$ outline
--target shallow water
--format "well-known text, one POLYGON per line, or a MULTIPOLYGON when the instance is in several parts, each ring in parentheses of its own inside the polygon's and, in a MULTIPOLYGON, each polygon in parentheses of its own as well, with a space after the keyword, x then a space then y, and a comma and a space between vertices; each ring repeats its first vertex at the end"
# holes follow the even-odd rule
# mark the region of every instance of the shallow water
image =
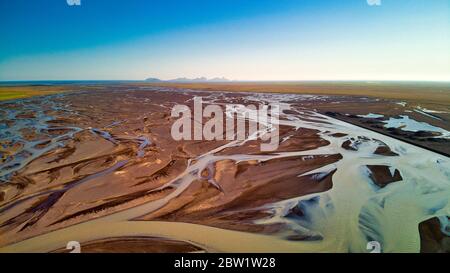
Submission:
POLYGON ((401 115, 399 118, 391 117, 386 121, 382 122, 385 123, 384 127, 389 128, 399 128, 404 131, 416 132, 420 131, 424 131, 435 132, 440 134, 437 138, 450 138, 450 132, 442 128, 435 126, 429 124, 425 122, 419 122, 413 119, 406 115, 401 115))

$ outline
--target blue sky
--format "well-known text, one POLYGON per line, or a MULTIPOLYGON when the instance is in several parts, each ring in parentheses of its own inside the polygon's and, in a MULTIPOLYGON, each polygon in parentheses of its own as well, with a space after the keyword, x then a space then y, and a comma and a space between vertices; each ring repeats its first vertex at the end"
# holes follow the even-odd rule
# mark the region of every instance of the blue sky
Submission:
POLYGON ((81 6, 68 6, 65 0, 0 0, 0 80, 143 79, 147 77, 157 77, 167 79, 179 77, 222 76, 237 80, 450 80, 450 0, 381 0, 381 6, 371 6, 364 0, 229 0, 224 1, 206 0, 163 1, 149 0, 81 0, 81 6))

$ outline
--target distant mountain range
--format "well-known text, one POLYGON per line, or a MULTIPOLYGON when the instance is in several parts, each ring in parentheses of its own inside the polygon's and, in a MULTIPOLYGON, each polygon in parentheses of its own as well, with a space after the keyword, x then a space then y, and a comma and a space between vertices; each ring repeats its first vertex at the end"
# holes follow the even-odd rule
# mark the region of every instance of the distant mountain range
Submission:
POLYGON ((209 79, 205 77, 193 78, 193 79, 182 77, 180 78, 179 78, 168 80, 163 80, 156 78, 148 78, 144 81, 157 83, 160 82, 166 82, 185 83, 193 83, 212 82, 229 82, 230 80, 223 77, 217 77, 209 79))

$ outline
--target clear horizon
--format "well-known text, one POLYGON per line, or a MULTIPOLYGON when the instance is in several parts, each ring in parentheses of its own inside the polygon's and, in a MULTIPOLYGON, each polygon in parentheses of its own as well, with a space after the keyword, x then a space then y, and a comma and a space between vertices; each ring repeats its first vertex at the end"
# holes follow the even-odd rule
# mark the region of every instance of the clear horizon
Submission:
POLYGON ((244 1, 230 0, 222 3, 204 0, 182 1, 148 1, 138 0, 126 1, 112 0, 106 5, 100 1, 81 0, 81 6, 68 6, 66 0, 10 1, 0 0, 0 33, 2 40, 0 47, 0 81, 63 81, 142 80, 151 77, 167 80, 176 78, 223 77, 235 81, 405 81, 450 82, 450 1, 444 0, 429 1, 423 0, 381 0, 380 6, 371 6, 364 0, 332 1, 295 0, 277 1, 272 0, 244 1))
MULTIPOLYGON (((233 83, 309 83, 318 83, 322 82, 324 83, 341 82, 345 83, 347 82, 370 83, 388 83, 392 82, 405 83, 450 83, 450 80, 361 80, 356 80, 340 79, 332 80, 334 79, 314 80, 232 80, 221 82, 171 82, 169 78, 168 80, 161 80, 162 83, 206 83, 210 84, 233 83)), ((147 82, 146 79, 80 79, 66 79, 50 80, 46 79, 30 80, 25 79, 23 80, 0 80, 0 83, 23 82, 109 82, 147 82)), ((149 82, 147 83, 158 83, 156 82, 149 82)))

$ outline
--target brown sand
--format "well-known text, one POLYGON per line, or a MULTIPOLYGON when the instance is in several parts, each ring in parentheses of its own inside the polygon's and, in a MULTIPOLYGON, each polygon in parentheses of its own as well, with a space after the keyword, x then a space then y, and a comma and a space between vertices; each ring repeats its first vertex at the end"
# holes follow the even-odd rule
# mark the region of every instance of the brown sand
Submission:
MULTIPOLYGON (((74 93, 53 99, 69 110, 45 109, 46 113, 54 118, 48 122, 50 130, 42 131, 25 128, 21 133, 26 140, 39 139, 45 140, 37 148, 42 149, 49 145, 49 137, 64 136, 72 131, 71 127, 81 128, 74 135, 60 140, 63 146, 47 151, 13 174, 9 182, 0 185, 0 246, 4 246, 21 240, 120 211, 154 200, 160 200, 174 191, 172 187, 159 189, 184 171, 188 161, 226 143, 226 141, 173 141, 169 133, 174 119, 170 117, 170 107, 176 103, 186 103, 193 95, 166 91, 127 91, 131 86, 115 86, 108 91, 90 91, 86 93, 74 93), (150 143, 141 149, 142 138, 148 139, 150 143)), ((268 234, 282 231, 284 227, 279 225, 255 225, 253 220, 264 219, 268 213, 260 208, 266 204, 312 193, 326 191, 332 187, 331 174, 319 180, 311 176, 298 177, 298 175, 340 160, 340 154, 329 154, 309 158, 297 157, 270 160, 266 162, 236 162, 229 160, 218 161, 214 165, 212 171, 204 170, 200 179, 191 184, 188 189, 161 208, 138 219, 147 221, 156 220, 187 222, 236 230, 268 234), (214 186, 207 180, 212 175, 219 186, 214 186)), ((117 251, 172 251, 181 252, 199 250, 187 244, 156 240, 154 248, 149 246, 148 239, 136 238, 122 238, 103 241, 90 242, 85 249, 92 252, 117 251)), ((294 132, 281 128, 282 137, 289 134, 291 138, 281 144, 277 152, 300 151, 326 146, 328 142, 320 137, 316 131, 302 128, 294 132)), ((368 110, 388 115, 397 113, 391 111, 390 102, 384 101, 362 103, 351 99, 344 104, 354 114, 362 113, 367 114, 368 110)), ((380 186, 400 180, 396 172, 393 177, 387 177, 386 167, 372 166, 374 182, 380 186)), ((259 153, 259 143, 250 141, 243 146, 224 149, 219 155, 259 153)), ((23 143, 7 144, 0 152, 14 158, 23 143)), ((312 105, 303 104, 302 107, 326 112, 336 107, 324 102, 317 102, 312 105)), ((290 85, 277 90, 281 91, 298 92, 302 90, 290 85)), ((446 153, 445 145, 423 143, 446 153)), ((17 118, 31 119, 36 118, 29 110, 17 118)), ((388 147, 377 152, 393 157, 388 147)), ((7 107, 17 110, 21 108, 12 101, 7 107)), ((229 88, 239 92, 230 86, 217 85, 212 89, 229 88)), ((245 91, 250 91, 260 87, 245 85, 245 91)), ((269 91, 280 86, 269 85, 264 90, 269 91)), ((31 103, 41 103, 37 97, 31 103)), ((240 102, 240 98, 236 95, 235 102, 240 102)), ((449 126, 445 121, 438 124, 449 126)), ((438 94, 436 101, 442 99, 438 94)))

